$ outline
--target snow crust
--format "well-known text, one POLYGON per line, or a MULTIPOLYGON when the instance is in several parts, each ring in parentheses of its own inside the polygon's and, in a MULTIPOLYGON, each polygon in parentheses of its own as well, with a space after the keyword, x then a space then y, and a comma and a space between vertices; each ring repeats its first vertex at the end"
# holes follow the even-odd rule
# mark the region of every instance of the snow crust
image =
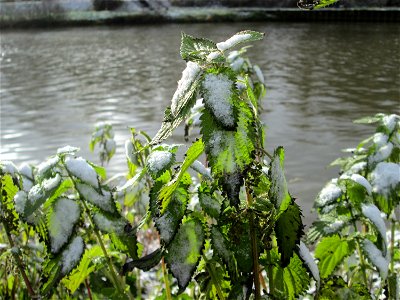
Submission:
POLYGON ((61 273, 65 274, 69 273, 78 263, 83 253, 84 248, 84 244, 83 240, 80 236, 76 236, 73 240, 64 251, 63 250, 61 261, 62 259, 62 268, 61 273))
POLYGON ((111 192, 103 190, 102 189, 102 194, 96 191, 93 187, 86 184, 77 183, 76 186, 80 194, 88 201, 106 211, 113 213, 115 212, 115 210, 112 204, 112 196, 111 192))
POLYGON ((349 169, 350 173, 358 173, 362 171, 367 167, 367 163, 365 162, 360 162, 355 164, 349 169))
POLYGON ((38 167, 37 172, 39 177, 42 177, 59 162, 59 157, 57 156, 55 156, 44 162, 38 165, 38 167))
POLYGON ((70 153, 72 154, 80 150, 80 148, 75 147, 67 145, 67 146, 60 148, 57 149, 57 154, 61 154, 70 153))
POLYGON ((373 143, 379 148, 387 144, 389 138, 386 134, 379 132, 377 133, 375 133, 373 137, 373 143))
POLYGON ((384 126, 391 132, 393 131, 396 125, 400 120, 400 116, 393 114, 385 116, 384 116, 382 120, 384 126))
POLYGON ((399 185, 400 181, 400 165, 395 163, 389 162, 379 162, 371 174, 371 182, 373 187, 373 191, 376 193, 381 194, 387 197, 389 195, 390 191, 394 189, 399 185))
POLYGON ((380 162, 385 160, 391 155, 393 148, 393 144, 389 142, 385 145, 379 148, 375 154, 370 157, 369 158, 369 163, 375 163, 380 162))
POLYGON ((173 158, 173 154, 167 151, 153 151, 149 156, 147 162, 147 167, 151 173, 157 173, 164 169, 171 162, 173 158))
POLYGON ((11 175, 12 176, 17 173, 18 173, 18 170, 16 166, 10 161, 0 161, 0 166, 3 173, 7 173, 11 175))
POLYGON ((201 70, 200 66, 198 64, 188 61, 185 69, 182 73, 182 77, 181 78, 178 82, 178 86, 172 98, 171 111, 173 115, 175 115, 179 112, 177 110, 179 105, 179 101, 188 90, 199 74, 201 70))
POLYGON ((384 241, 385 245, 385 251, 387 246, 386 230, 386 226, 384 221, 382 217, 381 216, 381 211, 373 204, 362 204, 362 211, 363 215, 369 219, 376 227, 381 236, 384 241))
POLYGON ((25 177, 31 180, 33 180, 33 170, 31 166, 25 163, 22 163, 18 169, 19 173, 25 177))
POLYGON ((28 199, 27 193, 24 191, 18 191, 14 197, 15 209, 20 215, 24 215, 24 214, 26 203, 28 199))
POLYGON ((237 44, 245 41, 251 38, 251 34, 236 34, 224 42, 217 43, 217 48, 222 51, 224 51, 230 48, 231 48, 237 44))
POLYGON ((60 174, 57 173, 55 177, 47 179, 42 182, 42 186, 45 191, 50 191, 56 188, 61 182, 61 178, 60 174))
POLYGON ((74 176, 87 183, 95 187, 98 187, 99 185, 97 174, 93 167, 88 164, 86 160, 80 157, 76 158, 67 157, 65 161, 66 168, 67 168, 69 172, 71 172, 74 176))
POLYGON ((63 245, 67 242, 72 233, 74 225, 78 220, 80 216, 80 209, 78 204, 73 200, 66 198, 59 198, 55 204, 53 213, 50 215, 49 222, 49 229, 52 253, 58 252, 63 245))
POLYGON ((206 90, 206 96, 204 97, 205 103, 211 110, 215 117, 223 124, 227 126, 233 126, 235 123, 233 112, 233 108, 230 99, 232 95, 233 83, 226 75, 222 74, 207 74, 204 79, 203 86, 206 90))

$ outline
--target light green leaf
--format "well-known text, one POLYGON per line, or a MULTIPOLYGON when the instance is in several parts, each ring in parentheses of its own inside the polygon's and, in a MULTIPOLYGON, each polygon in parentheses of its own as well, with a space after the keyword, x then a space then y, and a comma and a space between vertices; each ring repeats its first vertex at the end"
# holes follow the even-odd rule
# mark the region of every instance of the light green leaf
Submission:
POLYGON ((89 161, 88 160, 88 164, 93 167, 93 168, 100 177, 101 179, 105 180, 107 178, 106 169, 104 167, 100 166, 97 165, 89 161))
POLYGON ((181 179, 193 162, 203 153, 204 149, 204 145, 202 139, 199 139, 191 145, 189 149, 187 150, 185 159, 178 173, 174 177, 172 181, 167 185, 166 185, 161 189, 159 194, 159 198, 162 202, 161 215, 165 212, 166 208, 171 200, 171 197, 173 193, 177 188, 181 179))
POLYGON ((303 266, 303 263, 295 253, 290 259, 290 263, 286 267, 274 266, 273 271, 274 283, 274 287, 285 295, 284 299, 292 300, 296 299, 308 289, 310 282, 310 278, 306 270, 303 266))
POLYGON ((205 61, 207 56, 212 52, 218 51, 216 44, 212 41, 204 38, 196 38, 182 32, 180 50, 180 54, 183 60, 188 60, 195 61, 199 60, 201 61, 205 61))
POLYGON ((272 201, 277 209, 281 213, 286 210, 292 201, 288 191, 287 183, 284 172, 284 161, 285 153, 283 147, 279 147, 275 150, 274 154, 270 169, 271 183, 270 194, 272 201))
POLYGON ((321 240, 316 247, 315 253, 315 257, 320 260, 318 266, 319 264, 320 273, 322 278, 326 278, 331 275, 338 265, 342 263, 344 258, 352 254, 355 248, 355 241, 342 238, 337 235, 333 235, 335 236, 326 237, 321 240))
POLYGON ((102 267, 102 260, 98 259, 103 257, 103 253, 100 246, 96 245, 91 248, 86 250, 77 268, 71 272, 69 276, 63 279, 62 282, 70 291, 73 294, 90 274, 95 271, 102 267))
POLYGON ((221 42, 216 44, 217 48, 221 51, 225 51, 234 47, 240 44, 259 40, 263 39, 264 35, 264 33, 249 30, 245 30, 237 33, 233 36, 224 42, 221 42))
POLYGON ((189 283, 192 277, 201 256, 201 250, 203 246, 205 237, 203 227, 203 225, 199 219, 189 219, 182 224, 169 247, 168 252, 165 257, 166 261, 173 276, 177 279, 180 290, 184 290, 189 283))

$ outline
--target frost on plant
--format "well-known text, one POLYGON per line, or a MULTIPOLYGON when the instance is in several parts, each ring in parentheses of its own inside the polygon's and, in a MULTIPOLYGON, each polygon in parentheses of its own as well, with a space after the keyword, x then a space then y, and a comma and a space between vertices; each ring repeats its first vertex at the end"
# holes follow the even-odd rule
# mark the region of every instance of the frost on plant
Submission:
POLYGON ((94 213, 93 219, 97 227, 101 230, 108 233, 115 233, 118 235, 123 235, 124 231, 124 229, 127 223, 122 219, 111 219, 100 213, 96 213, 95 215, 94 213))
POLYGON ((215 74, 211 73, 206 75, 203 84, 205 91, 204 97, 205 105, 210 109, 217 120, 221 123, 227 127, 233 127, 235 124, 235 119, 233 113, 233 105, 232 101, 233 91, 233 81, 231 81, 227 75, 223 74, 215 74))
POLYGON ((62 255, 62 268, 61 272, 64 274, 68 274, 79 262, 84 250, 84 243, 82 237, 78 236, 76 236, 63 252, 62 255))
POLYGON ((384 253, 386 254, 387 245, 386 232, 386 226, 384 221, 382 217, 381 216, 381 211, 373 204, 362 204, 362 211, 363 215, 369 219, 376 227, 382 238, 384 242, 384 253))
POLYGON ((67 242, 71 235, 73 231, 74 226, 79 219, 80 215, 80 209, 78 204, 76 201, 66 198, 59 198, 55 203, 52 211, 48 217, 48 228, 50 236, 51 246, 51 251, 56 254, 67 242))
POLYGON ((366 239, 363 242, 363 248, 366 253, 367 256, 374 266, 375 265, 378 269, 380 273, 380 274, 383 279, 386 279, 387 275, 388 275, 389 263, 388 259, 382 255, 382 253, 370 240, 366 239))
POLYGON ((316 280, 317 284, 317 289, 319 289, 320 283, 320 276, 318 267, 308 248, 306 246, 302 241, 300 241, 299 248, 299 253, 298 253, 300 257, 310 271, 314 279, 316 280))
POLYGON ((317 207, 323 207, 333 203, 334 202, 342 195, 342 191, 338 186, 335 180, 333 180, 327 184, 321 191, 318 196, 316 202, 317 207))
POLYGON ((150 173, 151 174, 155 174, 153 175, 158 176, 169 167, 171 166, 171 165, 174 161, 174 156, 171 152, 167 151, 153 151, 148 158, 147 163, 147 168, 150 173))
POLYGON ((99 185, 97 174, 96 172, 91 165, 88 164, 86 160, 80 157, 76 158, 67 157, 65 160, 65 165, 68 170, 70 173, 84 182, 89 184, 94 187, 98 187, 99 185))
POLYGON ((59 161, 60 160, 58 156, 54 156, 54 157, 40 164, 37 168, 37 175, 42 178, 46 177, 47 173, 57 165, 59 161))

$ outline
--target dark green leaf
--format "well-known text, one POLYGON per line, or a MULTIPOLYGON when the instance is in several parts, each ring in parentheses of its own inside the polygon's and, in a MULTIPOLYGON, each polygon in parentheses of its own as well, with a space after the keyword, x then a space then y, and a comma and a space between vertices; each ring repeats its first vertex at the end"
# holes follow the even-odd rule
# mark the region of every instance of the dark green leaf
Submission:
POLYGON ((189 219, 182 224, 170 245, 168 249, 168 252, 165 257, 166 261, 173 276, 177 279, 180 290, 184 290, 189 283, 192 277, 201 256, 201 250, 203 246, 205 237, 203 227, 203 225, 199 219, 189 219))
POLYGON ((216 44, 212 41, 204 38, 196 38, 192 36, 186 34, 182 32, 180 51, 180 56, 181 54, 182 59, 186 60, 197 61, 195 60, 205 61, 208 54, 215 51, 218 51, 216 44))
POLYGON ((218 219, 220 213, 221 207, 221 203, 214 197, 209 188, 205 183, 201 183, 203 184, 198 188, 198 193, 199 201, 200 205, 204 212, 208 214, 210 216, 216 219, 218 219))
POLYGON ((163 253, 163 251, 159 248, 153 252, 139 259, 133 260, 129 262, 124 264, 123 269, 123 274, 127 274, 126 273, 131 271, 135 268, 138 268, 144 271, 147 271, 156 266, 160 261, 162 257, 163 253))
POLYGON ((292 202, 287 208, 280 216, 277 221, 275 225, 275 231, 280 254, 281 254, 281 259, 282 267, 286 267, 288 265, 296 247, 299 244, 301 236, 304 234, 303 230, 303 226, 301 218, 301 212, 299 207, 296 203, 292 202))
POLYGON ((230 274, 234 274, 237 272, 236 261, 236 260, 230 248, 229 242, 226 236, 224 236, 218 228, 217 226, 212 226, 211 231, 211 238, 212 246, 216 253, 222 260, 225 263, 229 270, 230 274))

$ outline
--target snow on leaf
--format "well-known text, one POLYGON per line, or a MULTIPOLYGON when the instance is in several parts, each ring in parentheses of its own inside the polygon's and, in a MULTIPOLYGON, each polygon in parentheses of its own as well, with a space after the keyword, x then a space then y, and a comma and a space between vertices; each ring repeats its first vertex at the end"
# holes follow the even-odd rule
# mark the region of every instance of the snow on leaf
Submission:
POLYGON ((84 243, 82 237, 78 236, 76 236, 63 252, 61 260, 62 260, 62 268, 61 272, 64 274, 68 274, 79 262, 84 250, 84 243))
POLYGON ((54 156, 48 160, 38 165, 37 170, 37 174, 39 178, 44 178, 48 175, 49 171, 55 167, 58 163, 60 159, 58 156, 54 156))
POLYGON ((205 190, 201 191, 201 187, 200 186, 198 196, 200 205, 205 212, 212 217, 216 219, 217 219, 220 213, 221 208, 221 204, 218 200, 213 197, 209 191, 205 190))
POLYGON ((272 180, 271 185, 270 194, 271 192, 271 197, 276 208, 281 212, 285 211, 291 203, 291 198, 288 191, 286 179, 284 173, 284 159, 285 153, 283 147, 278 147, 275 151, 273 159, 271 162, 270 172, 272 180))
POLYGON ((170 245, 168 249, 168 252, 165 257, 166 261, 173 276, 177 279, 180 290, 184 290, 189 283, 192 277, 201 256, 201 249, 203 246, 205 237, 201 221, 197 219, 190 219, 182 224, 170 245))
POLYGON ((302 241, 300 241, 298 254, 301 259, 305 264, 311 273, 314 279, 316 280, 317 284, 317 290, 319 290, 320 282, 320 276, 318 267, 308 248, 306 246, 302 241))
POLYGON ((205 167, 200 161, 197 160, 193 162, 193 163, 190 167, 197 172, 208 179, 212 179, 211 174, 211 173, 210 169, 205 167))
POLYGON ((384 242, 384 248, 383 252, 386 256, 387 247, 386 228, 385 222, 381 216, 381 211, 373 204, 362 204, 362 207, 361 205, 363 215, 369 219, 376 227, 382 238, 384 242))
POLYGON ((74 154, 80 150, 80 148, 75 147, 67 145, 67 146, 60 148, 57 149, 57 153, 58 155, 67 154, 74 154))
POLYGON ((19 173, 23 176, 31 180, 33 180, 33 170, 31 166, 25 163, 23 163, 18 169, 19 173))
POLYGON ((15 210, 19 213, 17 214, 24 215, 25 213, 25 208, 27 203, 28 197, 27 193, 24 191, 19 191, 14 197, 15 206, 15 210))
POLYGON ((216 45, 219 50, 224 51, 229 49, 241 43, 260 40, 263 39, 264 35, 263 33, 247 30, 246 31, 242 31, 237 33, 233 36, 224 42, 217 43, 216 45))
POLYGON ((149 156, 147 160, 146 166, 153 178, 157 178, 158 177, 167 169, 171 167, 171 166, 174 162, 174 154, 168 151, 162 151, 156 150, 158 151, 153 151, 149 156))
POLYGON ((94 187, 99 187, 99 183, 97 174, 93 167, 84 159, 80 157, 76 158, 67 157, 65 160, 65 165, 69 172, 74 176, 78 178, 84 182, 89 184, 94 187))
POLYGON ((315 257, 320 260, 318 265, 320 272, 322 278, 326 278, 332 274, 339 264, 343 262, 343 259, 353 253, 355 246, 355 240, 348 240, 340 238, 337 234, 333 236, 325 237, 317 244, 315 251, 315 257))
POLYGON ((180 54, 183 60, 203 60, 207 57, 212 53, 218 50, 217 49, 216 45, 213 41, 203 38, 196 38, 187 34, 182 33, 181 39, 180 54))
POLYGON ((102 231, 108 233, 114 233, 122 236, 124 233, 124 229, 127 224, 127 223, 124 219, 120 218, 112 218, 108 217, 101 213, 96 213, 93 215, 93 219, 97 227, 102 231))
POLYGON ((222 73, 220 74, 209 73, 208 75, 207 73, 203 82, 204 93, 204 97, 205 105, 210 108, 211 111, 217 120, 225 126, 229 127, 233 127, 235 124, 235 119, 233 113, 233 104, 231 99, 233 95, 233 90, 234 82, 226 75, 222 73))
POLYGON ((378 268, 380 274, 383 280, 384 278, 385 280, 388 274, 389 264, 389 259, 391 258, 385 258, 382 253, 370 240, 366 239, 362 242, 362 247, 371 263, 378 268))
POLYGON ((349 179, 355 182, 364 187, 368 194, 371 195, 372 189, 371 185, 370 184, 365 177, 362 176, 358 174, 353 174, 351 175, 343 175, 339 178, 342 179, 349 179))
POLYGON ((371 181, 373 189, 373 192, 383 195, 387 198, 390 193, 392 189, 393 191, 400 183, 400 165, 395 163, 389 162, 379 162, 371 174, 371 181))
POLYGON ((389 133, 391 133, 394 129, 396 125, 400 123, 400 116, 399 116, 395 114, 390 114, 392 115, 387 115, 382 118, 382 122, 384 126, 388 129, 389 133))
POLYGON ((254 65, 253 68, 259 81, 264 84, 265 82, 264 76, 261 70, 258 65, 254 65))
POLYGON ((0 161, 0 168, 2 172, 2 173, 7 174, 11 174, 9 175, 13 176, 18 173, 18 170, 14 163, 13 163, 10 161, 0 161))
POLYGON ((177 116, 187 109, 188 103, 192 102, 194 94, 199 83, 199 78, 201 74, 201 70, 200 66, 196 63, 188 61, 185 69, 182 73, 182 76, 178 83, 178 87, 173 96, 171 106, 171 112, 173 116, 177 116))
POLYGON ((377 150, 375 154, 371 155, 368 159, 370 164, 377 163, 378 163, 387 159, 391 155, 393 148, 394 148, 392 142, 391 144, 390 142, 385 145, 381 147, 377 150))
POLYGON ((73 200, 66 198, 60 198, 55 201, 52 211, 48 214, 48 229, 50 237, 51 247, 51 251, 56 254, 68 241, 68 240, 72 234, 73 229, 80 216, 80 208, 77 202, 73 200))
POLYGON ((114 213, 116 212, 115 203, 114 205, 113 198, 111 192, 106 190, 102 189, 100 194, 96 189, 95 189, 91 186, 86 184, 80 183, 76 183, 76 187, 84 199, 107 212, 114 213))
POLYGON ((342 195, 342 191, 337 184, 337 181, 333 180, 327 184, 321 191, 318 195, 318 196, 315 203, 317 207, 321 208, 330 204, 331 204, 337 200, 342 195))

